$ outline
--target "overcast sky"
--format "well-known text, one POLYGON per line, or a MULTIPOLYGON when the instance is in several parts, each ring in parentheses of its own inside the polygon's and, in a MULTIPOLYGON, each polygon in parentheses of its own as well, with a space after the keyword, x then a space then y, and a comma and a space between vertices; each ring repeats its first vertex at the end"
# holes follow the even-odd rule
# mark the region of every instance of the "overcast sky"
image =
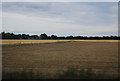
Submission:
POLYGON ((118 2, 120 0, 2 0, 2 2, 49 2, 47 1, 52 2, 67 2, 65 1, 70 2, 118 2))
POLYGON ((45 33, 49 35, 53 34, 61 36, 65 35, 88 35, 86 36, 94 35, 94 36, 98 35, 102 36, 103 35, 117 35, 118 33, 118 3, 116 2, 16 2, 18 3, 12 2, 5 2, 3 3, 2 4, 3 9, 2 11, 3 15, 2 16, 3 21, 2 23, 3 31, 5 31, 17 33, 36 34, 40 35, 41 33, 45 33))

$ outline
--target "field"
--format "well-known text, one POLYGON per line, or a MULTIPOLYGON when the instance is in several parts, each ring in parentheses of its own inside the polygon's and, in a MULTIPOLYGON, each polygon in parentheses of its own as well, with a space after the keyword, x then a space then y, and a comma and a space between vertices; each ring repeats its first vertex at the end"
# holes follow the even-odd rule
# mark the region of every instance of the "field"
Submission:
POLYGON ((15 71, 19 71, 23 69, 31 69, 35 72, 38 72, 49 73, 53 74, 60 70, 63 70, 69 67, 76 67, 87 68, 91 68, 96 72, 100 73, 101 72, 105 74, 107 74, 113 77, 116 77, 118 74, 118 41, 116 40, 60 40, 62 41, 58 40, 3 40, 2 43, 3 43, 2 47, 3 71, 7 71, 10 72, 15 71))
POLYGON ((27 44, 40 43, 49 43, 58 42, 62 42, 75 41, 82 41, 86 42, 84 41, 89 42, 97 42, 95 41, 100 42, 118 42, 118 40, 0 40, 0 44, 5 45, 18 44, 27 44))

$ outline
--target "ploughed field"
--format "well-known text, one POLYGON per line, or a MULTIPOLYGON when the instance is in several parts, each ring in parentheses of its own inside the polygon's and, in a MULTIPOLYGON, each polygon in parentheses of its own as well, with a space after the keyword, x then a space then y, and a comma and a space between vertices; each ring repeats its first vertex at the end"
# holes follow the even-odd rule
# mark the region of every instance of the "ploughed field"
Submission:
MULTIPOLYGON (((8 72, 16 71, 20 71, 24 69, 32 69, 32 71, 37 72, 49 73, 53 73, 53 74, 60 70, 67 69, 65 68, 72 67, 91 68, 96 72, 100 73, 100 72, 114 76, 117 76, 118 72, 118 41, 116 40, 75 40, 66 40, 60 41, 56 40, 37 40, 35 41, 40 41, 36 43, 35 44, 30 42, 25 44, 23 42, 22 44, 18 42, 17 44, 12 44, 8 43, 4 45, 5 40, 3 40, 2 51, 2 55, 3 71, 10 71, 8 72), (45 41, 45 42, 40 42, 41 41, 45 41), (51 43, 50 41, 52 41, 51 43)), ((7 42, 9 41, 7 40, 6 40, 7 42)), ((25 39, 24 41, 26 41, 25 39)))

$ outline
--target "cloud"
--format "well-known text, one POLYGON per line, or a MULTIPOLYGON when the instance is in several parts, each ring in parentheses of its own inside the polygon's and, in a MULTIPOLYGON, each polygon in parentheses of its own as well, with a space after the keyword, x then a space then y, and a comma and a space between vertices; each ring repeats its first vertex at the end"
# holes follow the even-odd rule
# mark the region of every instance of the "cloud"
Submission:
POLYGON ((3 0, 3 2, 118 2, 120 0, 3 0))
POLYGON ((22 3, 18 2, 20 3, 3 3, 3 29, 7 31, 10 31, 18 33, 19 32, 35 34, 39 34, 45 32, 49 34, 66 35, 71 35, 69 34, 78 35, 99 35, 102 33, 106 32, 105 34, 109 34, 108 35, 111 33, 107 33, 108 32, 115 32, 111 34, 115 34, 116 34, 117 30, 117 13, 116 6, 117 8, 117 3, 74 3, 56 3, 58 2, 50 3, 51 2, 43 3, 33 3, 35 2, 30 3, 24 2, 26 3, 22 3))
POLYGON ((0 3, 0 33, 2 30, 2 3, 0 3))

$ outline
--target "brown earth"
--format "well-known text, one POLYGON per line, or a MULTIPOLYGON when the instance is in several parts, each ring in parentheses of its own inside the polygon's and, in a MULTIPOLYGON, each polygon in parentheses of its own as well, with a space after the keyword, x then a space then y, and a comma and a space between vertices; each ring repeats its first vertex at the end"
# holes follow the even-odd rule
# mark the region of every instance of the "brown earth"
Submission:
POLYGON ((31 44, 27 44, 9 45, 3 45, 2 48, 3 66, 3 71, 15 71, 15 70, 19 71, 22 69, 29 69, 31 68, 36 72, 53 73, 54 73, 59 70, 65 69, 68 67, 79 66, 82 68, 91 68, 95 70, 97 72, 102 72, 116 76, 118 73, 118 42, 99 42, 95 41, 91 42, 79 41, 73 41, 69 42, 65 41, 63 42, 45 43, 31 44))

